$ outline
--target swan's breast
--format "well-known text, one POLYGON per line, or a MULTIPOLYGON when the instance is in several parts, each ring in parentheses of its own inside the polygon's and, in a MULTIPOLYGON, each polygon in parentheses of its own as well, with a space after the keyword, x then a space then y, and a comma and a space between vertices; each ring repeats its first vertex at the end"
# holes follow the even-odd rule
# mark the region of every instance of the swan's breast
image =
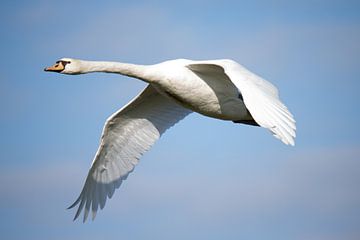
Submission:
POLYGON ((194 111, 207 116, 227 120, 238 120, 248 118, 248 112, 242 100, 239 96, 239 92, 232 82, 219 76, 201 76, 184 67, 171 69, 172 71, 162 77, 155 86, 159 91, 179 104, 194 111))

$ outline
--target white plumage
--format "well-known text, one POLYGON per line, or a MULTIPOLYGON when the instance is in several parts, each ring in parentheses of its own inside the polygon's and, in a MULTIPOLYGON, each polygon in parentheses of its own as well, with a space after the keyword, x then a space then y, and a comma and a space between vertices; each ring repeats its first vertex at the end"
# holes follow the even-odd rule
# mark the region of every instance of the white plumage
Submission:
POLYGON ((146 152, 165 131, 193 111, 210 117, 263 127, 269 129, 274 136, 286 144, 294 145, 295 132, 296 128, 294 119, 292 115, 280 100, 277 88, 270 83, 249 71, 239 64, 231 60, 194 61, 183 59, 173 60, 154 65, 146 66, 112 62, 100 62, 63 58, 53 66, 44 70, 68 74, 79 74, 93 72, 117 73, 137 78, 149 83, 147 87, 127 105, 108 118, 104 127, 99 148, 96 154, 79 197, 70 208, 79 205, 74 220, 78 217, 84 208, 83 222, 87 219, 90 210, 94 219, 99 208, 103 208, 107 199, 112 197, 115 190, 135 167, 142 154, 146 152))

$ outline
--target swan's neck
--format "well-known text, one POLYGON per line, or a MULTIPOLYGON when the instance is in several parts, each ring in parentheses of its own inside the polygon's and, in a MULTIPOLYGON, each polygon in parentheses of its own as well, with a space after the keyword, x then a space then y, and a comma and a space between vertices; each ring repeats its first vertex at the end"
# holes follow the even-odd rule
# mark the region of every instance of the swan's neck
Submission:
POLYGON ((136 78, 149 82, 150 80, 148 76, 147 69, 148 71, 148 66, 143 65, 139 65, 124 63, 117 62, 97 61, 81 61, 81 73, 99 72, 114 73, 136 78))

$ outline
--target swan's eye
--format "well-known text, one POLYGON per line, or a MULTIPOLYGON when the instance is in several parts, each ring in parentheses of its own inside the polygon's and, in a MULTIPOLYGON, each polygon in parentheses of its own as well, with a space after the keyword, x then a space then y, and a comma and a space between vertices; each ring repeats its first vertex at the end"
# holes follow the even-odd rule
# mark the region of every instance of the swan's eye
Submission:
POLYGON ((64 67, 66 64, 70 64, 71 62, 72 61, 58 60, 60 61, 56 61, 56 65, 59 65, 61 63, 64 67))

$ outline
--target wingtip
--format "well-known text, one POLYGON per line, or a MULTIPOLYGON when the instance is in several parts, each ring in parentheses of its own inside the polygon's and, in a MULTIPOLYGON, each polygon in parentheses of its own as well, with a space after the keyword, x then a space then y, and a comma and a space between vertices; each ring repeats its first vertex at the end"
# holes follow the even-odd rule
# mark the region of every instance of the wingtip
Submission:
POLYGON ((94 212, 93 210, 92 215, 92 221, 94 221, 96 217, 97 212, 96 211, 94 212))
POLYGON ((81 195, 80 195, 78 199, 70 206, 67 208, 68 210, 73 208, 80 203, 79 207, 78 208, 74 217, 73 220, 74 221, 78 218, 83 208, 84 202, 83 200, 81 200, 81 195), (82 201, 81 202, 80 201, 80 200, 82 201))
POLYGON ((69 210, 75 207, 76 205, 77 204, 72 204, 72 205, 66 208, 66 210, 69 210))
POLYGON ((79 202, 81 199, 81 193, 80 196, 74 201, 76 202, 73 202, 68 208, 67 206, 67 210, 68 210, 75 207, 79 202))
POLYGON ((295 146, 295 140, 293 136, 286 136, 288 137, 280 136, 275 136, 278 138, 286 145, 295 146))
POLYGON ((287 144, 293 147, 295 146, 295 141, 293 140, 287 144))
MULTIPOLYGON (((78 211, 73 218, 72 220, 73 222, 76 221, 79 216, 79 215, 78 211)), ((71 209, 69 208, 71 207, 67 208, 67 209, 71 209)))

